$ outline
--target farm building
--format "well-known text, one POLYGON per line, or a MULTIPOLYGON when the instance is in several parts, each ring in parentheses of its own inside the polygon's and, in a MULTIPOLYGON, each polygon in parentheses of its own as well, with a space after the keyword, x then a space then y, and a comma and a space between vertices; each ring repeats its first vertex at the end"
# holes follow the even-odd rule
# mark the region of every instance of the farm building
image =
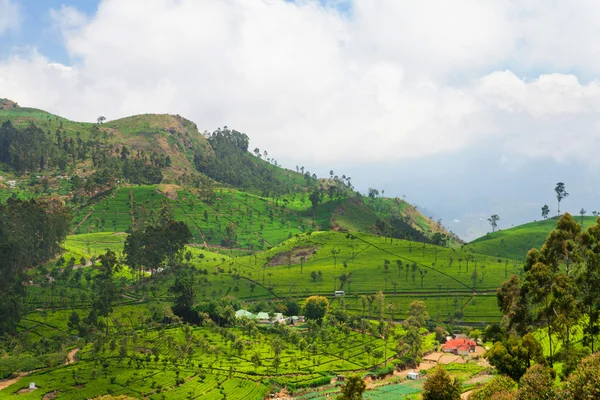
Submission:
POLYGON ((267 312, 260 312, 255 314, 243 309, 241 309, 236 311, 235 315, 237 319, 246 318, 258 321, 258 323, 264 324, 273 323, 288 324, 292 325, 305 322, 304 316, 296 316, 286 317, 281 313, 274 313, 271 318, 267 312))
POLYGON ((408 380, 409 379, 416 380, 420 379, 421 376, 419 372, 413 371, 409 372, 407 375, 408 380))
POLYGON ((254 314, 246 310, 242 309, 241 309, 237 311, 236 310, 235 316, 236 314, 236 318, 244 318, 255 319, 256 317, 254 314))
POLYGON ((476 345, 477 345, 475 341, 467 339, 454 339, 445 343, 442 347, 443 352, 448 353, 452 353, 458 355, 463 355, 468 354, 475 351, 476 345))
POLYGON ((256 314, 256 318, 259 322, 260 323, 269 323, 270 321, 269 314, 266 312, 260 312, 256 314))
POLYGON ((305 316, 293 316, 285 318, 285 323, 289 325, 297 325, 305 322, 304 317, 305 316))

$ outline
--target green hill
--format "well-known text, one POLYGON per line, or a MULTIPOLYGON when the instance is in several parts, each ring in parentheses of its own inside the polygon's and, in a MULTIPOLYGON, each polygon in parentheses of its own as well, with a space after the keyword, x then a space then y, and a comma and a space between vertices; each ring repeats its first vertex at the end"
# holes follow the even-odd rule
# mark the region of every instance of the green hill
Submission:
MULTIPOLYGON (((74 214, 70 226, 67 206, 60 227, 61 239, 69 229, 60 254, 52 253, 34 266, 20 253, 20 275, 12 275, 13 297, 23 311, 0 346, 0 379, 16 376, 16 382, 0 392, 0 399, 91 398, 106 394, 155 399, 261 399, 284 389, 295 396, 310 387, 328 385, 338 375, 374 373, 388 376, 396 366, 405 370, 414 358, 435 350, 433 327, 465 329, 464 325, 481 325, 502 320, 494 292, 507 277, 523 272, 520 261, 478 253, 402 199, 379 197, 375 190, 364 196, 354 190, 349 177, 331 172, 329 178, 319 178, 302 166, 293 171, 282 167, 265 151, 248 149, 249 137, 228 127, 202 134, 194 123, 177 115, 144 114, 102 123, 79 123, 0 99, 0 204, 27 204, 6 199, 60 197, 74 214), (312 294, 326 297, 315 301, 330 308, 323 321, 303 307, 312 294), (415 326, 401 324, 415 299, 424 301, 429 317, 416 305, 412 306, 424 319, 415 326), (257 314, 307 316, 289 325, 269 323, 257 314), (257 319, 236 319, 236 311, 242 308, 256 315, 257 319), (185 239, 175 243, 166 227, 177 227, 177 236, 185 239), (335 290, 345 290, 345 297, 334 297, 335 290), (36 390, 28 389, 29 381, 36 383, 36 390)), ((420 392, 397 381, 394 395, 420 392)), ((13 233, 21 221, 4 217, 3 222, 13 233)), ((468 377, 482 372, 470 365, 468 377)), ((26 236, 46 245, 34 232, 26 236)), ((33 215, 44 215, 48 207, 33 215)), ((339 387, 325 389, 334 394, 339 387)), ((370 390, 374 397, 384 393, 370 390)))
POLYGON ((303 167, 294 171, 280 167, 275 159, 256 149, 251 153, 248 148, 249 138, 243 133, 226 128, 202 134, 194 123, 178 115, 150 114, 137 115, 103 123, 75 122, 37 109, 21 107, 8 100, 0 100, 0 188, 0 202, 9 197, 29 198, 44 195, 60 196, 72 204, 76 213, 76 232, 125 231, 131 228, 131 201, 156 209, 164 195, 154 187, 145 189, 146 185, 176 185, 174 197, 165 199, 176 211, 176 216, 194 226, 196 242, 218 245, 229 221, 237 227, 240 239, 236 245, 246 249, 263 249, 279 243, 292 235, 309 230, 335 230, 369 232, 378 235, 451 245, 459 243, 458 239, 422 215, 411 205, 398 199, 366 198, 354 192, 349 178, 332 174, 329 179, 319 179, 303 167), (256 198, 262 205, 253 210, 254 205, 238 200, 256 198), (236 200, 229 201, 233 189, 245 191, 236 200), (138 189, 121 189, 125 185, 144 185, 138 189), (226 199, 219 199, 214 190, 226 193, 226 199), (216 220, 204 220, 205 211, 216 220), (16 187, 8 187, 7 181, 16 181, 16 187), (310 198, 316 192, 318 199, 314 204, 310 198))
MULTIPOLYGON (((555 228, 556 224, 556 218, 552 218, 533 222, 487 234, 467 244, 465 248, 471 250, 476 253, 497 257, 504 257, 519 260, 524 260, 527 253, 531 248, 539 248, 544 242, 551 230, 555 228)), ((583 227, 586 228, 596 222, 597 217, 587 216, 583 218, 583 227)), ((582 222, 581 217, 575 217, 576 221, 582 222)))

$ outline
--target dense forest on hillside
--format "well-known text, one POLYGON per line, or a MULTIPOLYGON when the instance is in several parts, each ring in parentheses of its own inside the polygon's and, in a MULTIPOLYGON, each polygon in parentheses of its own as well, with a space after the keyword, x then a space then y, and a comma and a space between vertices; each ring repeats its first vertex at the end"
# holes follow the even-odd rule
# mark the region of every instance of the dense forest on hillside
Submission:
POLYGON ((303 188, 308 189, 318 186, 316 176, 311 175, 308 171, 303 175, 277 167, 277 162, 273 160, 274 166, 261 158, 260 151, 254 156, 248 151, 249 139, 247 135, 226 127, 207 134, 207 138, 214 152, 215 156, 208 159, 196 159, 195 163, 198 170, 213 179, 246 190, 255 191, 266 197, 284 195, 303 188))

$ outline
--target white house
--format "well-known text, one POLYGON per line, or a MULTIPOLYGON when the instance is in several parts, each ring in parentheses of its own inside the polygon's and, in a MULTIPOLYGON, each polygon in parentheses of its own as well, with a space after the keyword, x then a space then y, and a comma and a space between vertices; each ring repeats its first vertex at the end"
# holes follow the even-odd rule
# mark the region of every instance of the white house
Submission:
POLYGON ((421 376, 419 372, 412 371, 408 373, 407 378, 409 379, 416 380, 420 379, 421 376))

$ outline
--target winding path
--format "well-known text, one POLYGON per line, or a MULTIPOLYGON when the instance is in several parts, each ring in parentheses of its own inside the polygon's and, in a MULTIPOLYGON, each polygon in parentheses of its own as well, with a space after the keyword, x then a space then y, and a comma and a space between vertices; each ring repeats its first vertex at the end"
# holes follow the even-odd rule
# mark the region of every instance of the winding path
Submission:
MULTIPOLYGON (((0 391, 16 383, 25 377, 35 372, 44 370, 49 368, 42 368, 39 369, 21 373, 18 373, 16 377, 0 381, 0 391)), ((75 356, 80 349, 79 348, 75 348, 68 353, 65 361, 63 365, 68 365, 72 364, 76 362, 75 356)))

